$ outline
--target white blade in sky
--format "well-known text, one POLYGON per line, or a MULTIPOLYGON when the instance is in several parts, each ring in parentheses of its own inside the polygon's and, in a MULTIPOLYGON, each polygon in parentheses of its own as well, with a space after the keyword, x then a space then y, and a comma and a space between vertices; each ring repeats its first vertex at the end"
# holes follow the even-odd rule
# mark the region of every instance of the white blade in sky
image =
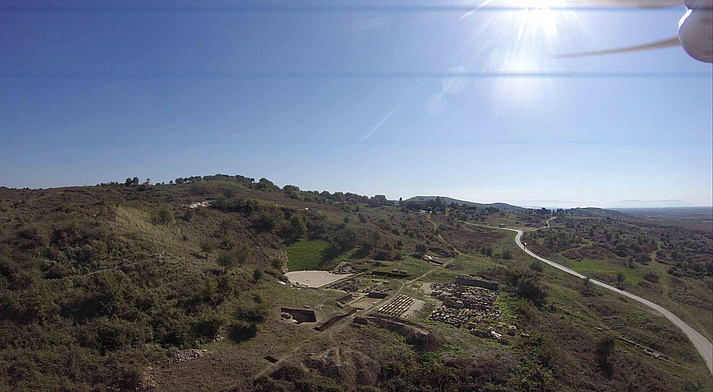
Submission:
POLYGON ((647 44, 604 50, 585 52, 552 55, 549 57, 558 58, 570 58, 618 53, 623 53, 656 49, 680 46, 680 42, 678 37, 668 39, 654 42, 647 44))
POLYGON ((604 7, 622 7, 645 8, 663 8, 684 6, 685 4, 684 0, 565 0, 565 6, 569 8, 584 7, 595 7, 599 6, 604 7))

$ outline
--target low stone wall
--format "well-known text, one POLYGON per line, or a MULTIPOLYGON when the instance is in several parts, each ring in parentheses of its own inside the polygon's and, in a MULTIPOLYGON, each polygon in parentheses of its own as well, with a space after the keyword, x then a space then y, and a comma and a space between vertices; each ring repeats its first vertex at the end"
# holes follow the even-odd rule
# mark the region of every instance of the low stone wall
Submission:
POLYGON ((329 328, 339 321, 357 312, 358 309, 352 309, 352 310, 344 314, 335 316, 330 319, 321 325, 314 328, 316 330, 321 332, 329 328))
POLYGON ((345 304, 348 302, 353 299, 353 294, 348 294, 344 296, 337 299, 336 298, 336 302, 340 303, 345 304))
POLYGON ((461 275, 455 278, 455 283, 462 285, 480 287, 492 290, 496 290, 499 288, 497 283, 484 280, 469 276, 461 275))

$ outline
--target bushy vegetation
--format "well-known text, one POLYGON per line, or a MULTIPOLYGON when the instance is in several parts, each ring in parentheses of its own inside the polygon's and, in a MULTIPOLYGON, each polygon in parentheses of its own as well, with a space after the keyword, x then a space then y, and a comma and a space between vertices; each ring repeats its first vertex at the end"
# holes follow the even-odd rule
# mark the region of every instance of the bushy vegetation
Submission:
MULTIPOLYGON (((304 352, 319 352, 341 344, 363 371, 364 382, 347 383, 358 371, 338 377, 289 361, 272 373, 243 384, 258 390, 344 390, 356 385, 359 390, 453 390, 677 390, 682 385, 631 354, 599 344, 596 336, 572 327, 549 310, 559 292, 549 287, 548 268, 524 259, 506 232, 463 223, 541 225, 554 213, 545 210, 508 212, 492 208, 477 208, 434 201, 425 214, 413 206, 389 202, 382 194, 370 197, 350 193, 305 191, 291 184, 281 188, 265 178, 258 180, 241 176, 214 175, 179 178, 169 185, 141 184, 137 177, 92 187, 39 190, 0 190, 0 390, 133 390, 146 383, 148 365, 167 364, 182 350, 206 345, 236 352, 231 369, 242 365, 243 353, 273 346, 277 341, 303 338, 314 345, 325 344, 330 347, 307 347, 304 352), (433 267, 419 257, 419 253, 456 261, 469 273, 480 270, 482 276, 501 283, 508 320, 529 333, 532 338, 514 338, 508 345, 494 349, 495 343, 476 340, 477 350, 460 352, 461 337, 435 350, 416 350, 397 334, 374 327, 347 328, 323 341, 287 322, 279 323, 279 307, 294 295, 293 307, 308 304, 297 290, 275 296, 275 287, 286 290, 282 269, 327 269, 344 260, 358 271, 375 267, 385 272, 401 268, 420 275, 433 267)), ((639 242, 630 225, 614 231, 619 222, 586 216, 581 222, 559 211, 556 227, 527 235, 533 246, 558 252, 582 252, 595 241, 626 263, 635 245, 657 254, 648 235, 639 242), (625 257, 614 254, 620 243, 626 244, 625 257)), ((704 279, 693 265, 703 259, 688 253, 707 250, 699 241, 683 245, 673 236, 660 236, 655 243, 665 256, 661 262, 682 257, 678 274, 650 270, 639 279, 651 285, 671 284, 671 297, 691 300, 690 279, 704 279)), ((609 314, 607 321, 653 348, 686 359, 685 340, 669 328, 645 329, 602 309, 600 295, 593 290, 585 298, 594 310, 609 314)), ((440 268, 431 277, 452 280, 452 271, 440 268)), ((638 279, 626 273, 621 284, 629 289, 638 279)), ((318 305, 342 313, 332 299, 318 305)), ((638 254, 631 260, 634 266, 644 265, 638 254)), ((254 367, 241 374, 253 377, 254 367)), ((571 292, 584 291, 579 284, 571 292)))
POLYGON ((506 280, 514 294, 521 298, 531 301, 536 307, 542 307, 545 303, 547 296, 546 289, 539 283, 539 275, 528 271, 517 269, 512 269, 508 271, 506 280))
POLYGON ((414 248, 397 239, 412 227, 430 227, 426 221, 399 222, 382 214, 372 221, 358 207, 379 208, 388 204, 382 195, 371 198, 348 193, 304 192, 291 185, 281 189, 265 178, 257 181, 240 176, 215 176, 179 178, 171 185, 141 185, 136 177, 92 187, 39 190, 12 190, 0 187, 0 388, 6 384, 18 390, 40 390, 96 388, 132 389, 142 382, 145 365, 171 359, 176 351, 208 342, 221 334, 239 343, 252 338, 265 320, 267 307, 258 296, 244 297, 244 293, 276 277, 283 280, 281 254, 289 254, 290 268, 320 268, 357 247, 357 258, 379 257, 392 260, 414 248), (305 202, 327 206, 322 212, 305 207, 305 202))
POLYGON ((616 260, 630 268, 650 264, 654 260, 669 265, 668 273, 678 277, 684 276, 698 278, 713 277, 713 232, 700 230, 677 224, 652 223, 621 214, 617 220, 610 216, 602 217, 591 216, 591 212, 584 214, 576 210, 561 214, 556 221, 556 226, 551 230, 529 232, 526 238, 540 253, 550 255, 561 251, 566 258, 575 260, 590 259, 616 260))

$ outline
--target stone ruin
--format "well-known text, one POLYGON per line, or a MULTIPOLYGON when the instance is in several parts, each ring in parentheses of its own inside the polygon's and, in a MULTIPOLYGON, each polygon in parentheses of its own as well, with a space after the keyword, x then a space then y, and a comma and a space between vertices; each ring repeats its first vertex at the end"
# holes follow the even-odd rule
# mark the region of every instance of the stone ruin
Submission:
POLYGON ((432 295, 442 301, 442 306, 434 311, 429 318, 432 320, 439 321, 459 327, 469 322, 475 316, 478 320, 491 319, 496 319, 502 312, 494 307, 494 303, 497 298, 497 292, 480 287, 446 283, 431 283, 432 295))

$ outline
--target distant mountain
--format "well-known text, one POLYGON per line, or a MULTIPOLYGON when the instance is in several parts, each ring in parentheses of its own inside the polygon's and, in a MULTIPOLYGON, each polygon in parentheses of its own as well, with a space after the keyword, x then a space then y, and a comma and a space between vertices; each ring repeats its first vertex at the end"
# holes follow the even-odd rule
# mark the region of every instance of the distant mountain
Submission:
POLYGON ((525 208, 538 209, 542 208, 553 209, 561 209, 582 208, 597 205, 596 203, 586 203, 573 201, 553 200, 525 200, 521 201, 510 201, 517 205, 521 206, 525 208))
POLYGON ((694 205, 688 202, 679 200, 623 200, 603 205, 602 207, 611 209, 615 208, 619 208, 623 209, 628 208, 669 208, 690 207, 694 207, 694 205))
MULTIPOLYGON (((449 204, 453 203, 464 204, 471 206, 475 206, 479 208, 485 208, 492 207, 497 208, 503 210, 523 210, 523 207, 516 206, 505 203, 491 203, 489 204, 479 203, 461 200, 443 196, 439 197, 444 200, 449 204)), ((435 199, 439 196, 415 196, 408 199, 404 200, 404 202, 424 202, 435 199)))

